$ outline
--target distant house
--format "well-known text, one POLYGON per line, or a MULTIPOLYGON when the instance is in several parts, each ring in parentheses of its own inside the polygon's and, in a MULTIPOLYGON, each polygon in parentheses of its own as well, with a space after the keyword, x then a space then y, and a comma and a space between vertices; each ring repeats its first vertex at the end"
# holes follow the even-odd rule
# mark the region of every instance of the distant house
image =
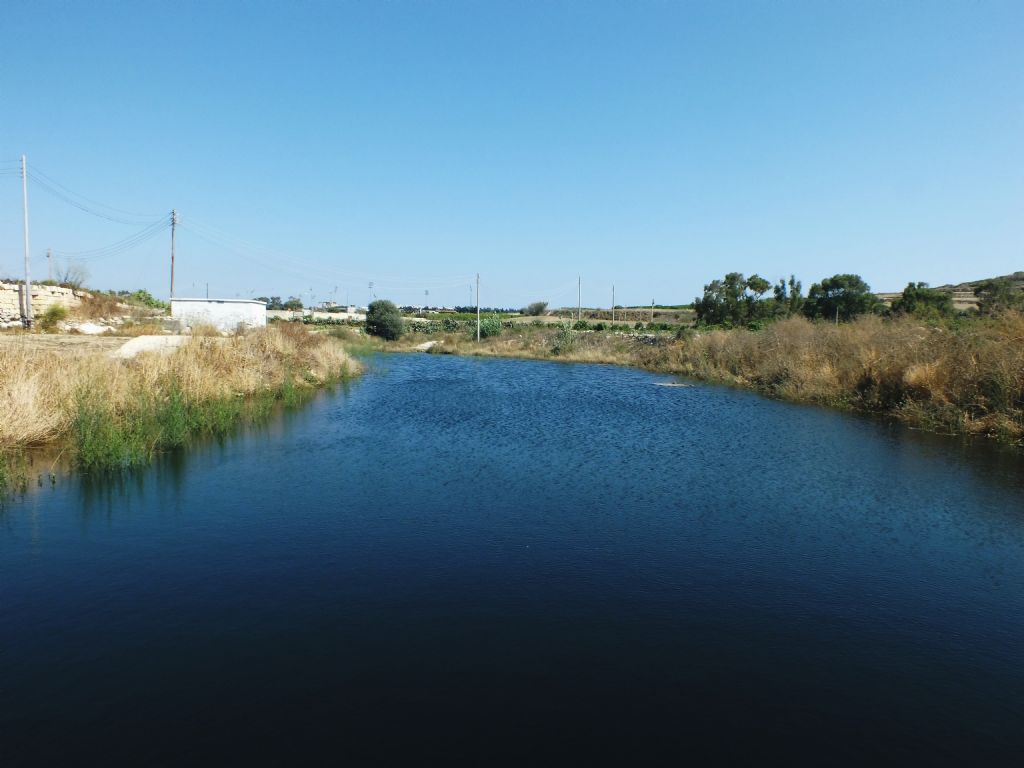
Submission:
POLYGON ((261 328, 266 326, 267 318, 266 304, 261 301, 233 299, 222 300, 208 299, 171 298, 171 317, 180 321, 182 326, 192 328, 199 326, 211 326, 221 331, 232 332, 247 328, 261 328))

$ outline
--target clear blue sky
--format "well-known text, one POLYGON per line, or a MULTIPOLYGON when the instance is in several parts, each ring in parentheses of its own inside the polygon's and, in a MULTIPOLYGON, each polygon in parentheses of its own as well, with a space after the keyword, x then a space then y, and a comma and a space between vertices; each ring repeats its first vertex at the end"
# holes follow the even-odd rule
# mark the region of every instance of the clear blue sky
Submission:
MULTIPOLYGON (((179 209, 178 294, 242 295, 289 294, 365 302, 370 279, 378 295, 404 303, 468 303, 470 276, 482 272, 483 304, 575 303, 576 275, 583 274, 585 305, 608 305, 613 282, 618 303, 687 302, 713 277, 735 270, 775 279, 794 272, 805 284, 838 272, 858 272, 877 290, 900 290, 910 279, 939 284, 1024 270, 1024 2, 469 2, 81 3, 12 0, 4 5, 0 81, 0 275, 19 275, 22 256, 20 180, 1 171, 25 152, 31 165, 74 192, 125 211, 154 214, 179 209)), ((34 276, 46 276, 45 248, 68 252, 95 249, 130 236, 145 225, 110 222, 81 212, 29 181, 34 276)), ((168 292, 168 237, 163 233, 132 250, 87 262, 93 286, 168 292)))

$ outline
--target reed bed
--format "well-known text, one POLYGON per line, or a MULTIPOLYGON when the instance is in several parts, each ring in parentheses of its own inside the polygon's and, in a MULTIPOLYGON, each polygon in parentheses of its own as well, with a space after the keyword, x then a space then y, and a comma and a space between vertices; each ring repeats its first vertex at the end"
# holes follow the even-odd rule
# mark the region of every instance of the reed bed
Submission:
POLYGON ((297 326, 281 325, 235 337, 195 336, 172 353, 144 352, 129 360, 113 359, 108 351, 40 349, 29 334, 0 346, 0 450, 9 452, 30 446, 67 441, 81 469, 105 469, 146 462, 156 451, 182 444, 195 434, 225 432, 240 421, 267 413, 275 402, 295 403, 310 391, 356 373, 358 367, 339 341, 297 326))
POLYGON ((1015 441, 1024 436, 1024 315, 1008 312, 996 318, 972 320, 957 326, 928 326, 914 320, 865 317, 848 324, 811 323, 799 317, 779 322, 760 332, 737 330, 698 334, 669 351, 663 364, 680 372, 698 378, 750 387, 782 398, 850 408, 889 415, 913 425, 948 432, 986 434, 1015 441))

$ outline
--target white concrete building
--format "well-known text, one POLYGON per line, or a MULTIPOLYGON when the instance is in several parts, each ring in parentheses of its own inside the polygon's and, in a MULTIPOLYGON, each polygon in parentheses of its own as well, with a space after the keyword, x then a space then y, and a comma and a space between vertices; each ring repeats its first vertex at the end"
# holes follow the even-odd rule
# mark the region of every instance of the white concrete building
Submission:
POLYGON ((235 332, 242 328, 261 328, 266 326, 267 319, 266 304, 260 301, 235 299, 221 300, 207 299, 173 298, 171 302, 171 317, 180 321, 182 326, 193 327, 203 325, 212 326, 222 331, 235 332))

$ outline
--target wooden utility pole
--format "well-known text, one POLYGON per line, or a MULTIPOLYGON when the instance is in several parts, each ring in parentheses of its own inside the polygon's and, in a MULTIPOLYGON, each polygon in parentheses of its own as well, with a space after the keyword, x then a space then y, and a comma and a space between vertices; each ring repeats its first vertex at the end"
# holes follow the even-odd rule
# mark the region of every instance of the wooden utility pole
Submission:
POLYGON ((611 316, 611 320, 614 324, 615 318, 615 288, 613 283, 612 288, 612 303, 611 316))
POLYGON ((172 209, 171 216, 171 246, 170 293, 170 299, 175 298, 175 239, 177 219, 176 209, 172 209))
POLYGON ((581 298, 581 276, 578 276, 578 321, 582 321, 581 298))
POLYGON ((21 171, 23 186, 23 213, 24 235, 24 263, 25 281, 24 316, 23 323, 26 328, 31 328, 33 321, 30 270, 29 220, 27 190, 27 170, 26 155, 21 156, 21 171))
POLYGON ((481 337, 480 306, 480 276, 478 272, 476 275, 476 312, 477 316, 476 339, 478 343, 481 337))

